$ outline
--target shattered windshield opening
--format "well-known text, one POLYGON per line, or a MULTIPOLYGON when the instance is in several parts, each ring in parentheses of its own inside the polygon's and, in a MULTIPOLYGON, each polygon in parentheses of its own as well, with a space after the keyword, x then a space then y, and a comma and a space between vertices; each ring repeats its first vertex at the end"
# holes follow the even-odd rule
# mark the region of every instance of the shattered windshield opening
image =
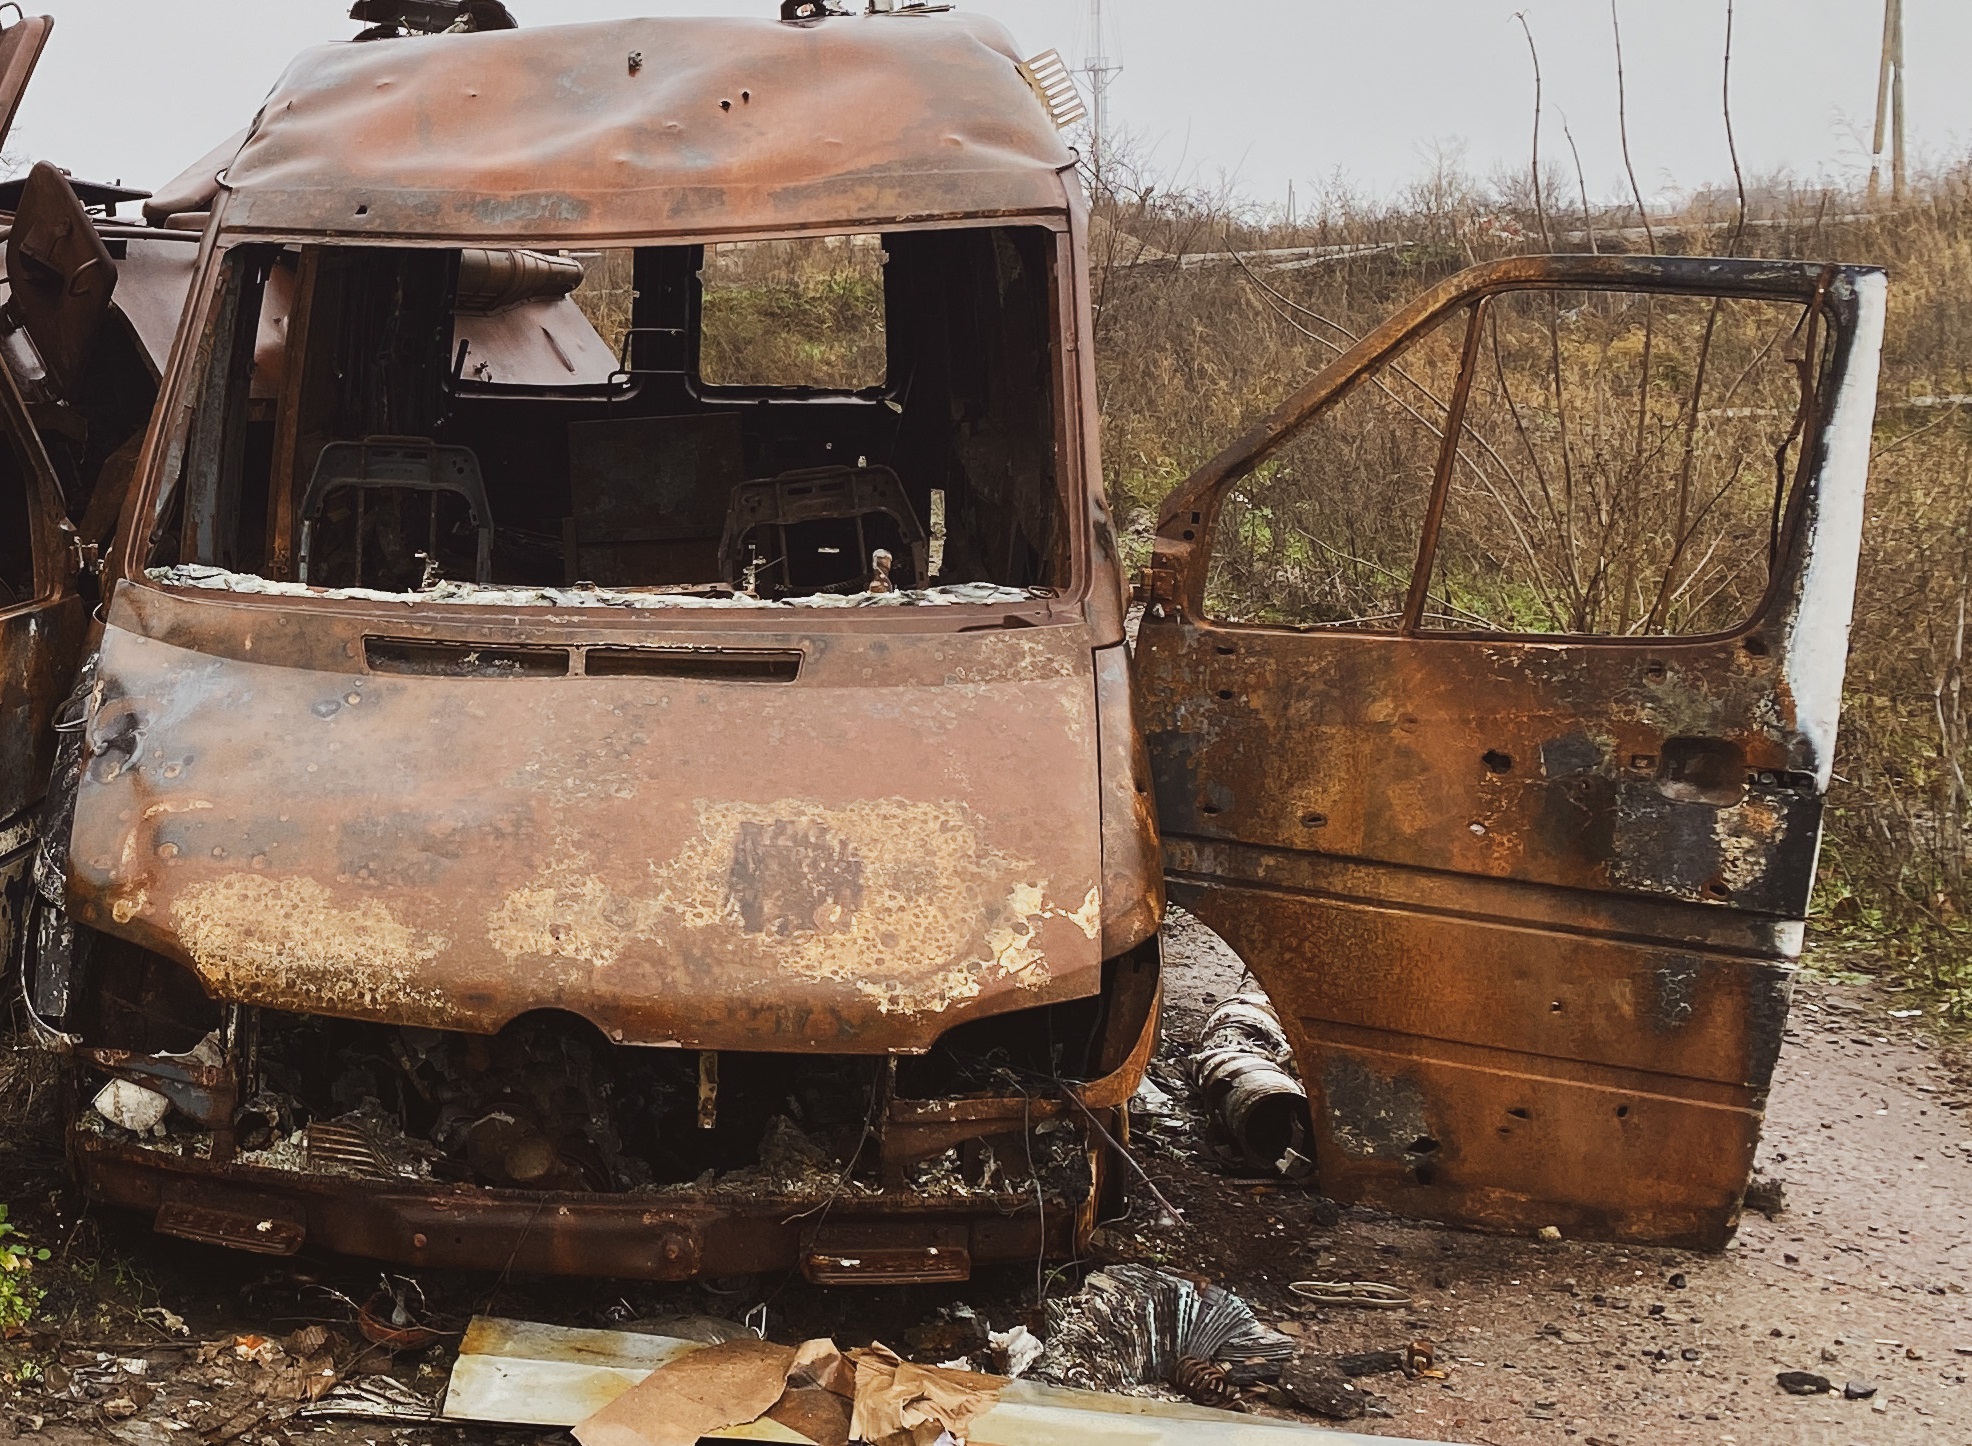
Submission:
POLYGON ((517 606, 740 607, 1009 603, 1047 595, 1067 585, 1070 555, 1057 455, 1053 234, 1039 227, 994 228, 566 253, 516 250, 244 245, 229 253, 194 411, 147 562, 153 580, 234 592, 517 606))

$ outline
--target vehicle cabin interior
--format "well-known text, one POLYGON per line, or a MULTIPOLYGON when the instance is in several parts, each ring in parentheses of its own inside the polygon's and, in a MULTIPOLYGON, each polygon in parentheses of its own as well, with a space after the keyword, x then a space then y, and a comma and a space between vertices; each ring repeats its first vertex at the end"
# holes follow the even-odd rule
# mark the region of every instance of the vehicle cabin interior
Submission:
POLYGON ((528 588, 783 601, 985 585, 1031 591, 1062 587, 1070 565, 1061 466, 1055 234, 1043 227, 1003 226, 583 253, 244 244, 229 253, 202 392, 148 563, 162 577, 190 566, 324 588, 406 593, 528 588))

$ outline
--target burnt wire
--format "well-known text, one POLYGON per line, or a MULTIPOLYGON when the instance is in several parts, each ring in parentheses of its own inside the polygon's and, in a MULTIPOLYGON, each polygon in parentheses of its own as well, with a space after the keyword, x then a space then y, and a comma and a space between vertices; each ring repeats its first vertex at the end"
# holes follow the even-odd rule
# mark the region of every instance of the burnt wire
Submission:
MULTIPOLYGON (((1143 1184, 1157 1204, 1173 1219, 1182 1223, 1185 1216, 1162 1192, 1127 1148, 1109 1131, 1069 1085, 1056 1074, 1047 1075, 1029 1074, 1029 1078, 1048 1087, 1051 1094, 1058 1096, 1079 1110, 1090 1126, 1116 1153, 1143 1184)), ((1010 1082, 1026 1096, 1019 1077, 1024 1072, 1009 1064, 1003 1067, 1010 1082)), ((1027 1136, 1031 1167, 1031 1130, 1027 1136)))

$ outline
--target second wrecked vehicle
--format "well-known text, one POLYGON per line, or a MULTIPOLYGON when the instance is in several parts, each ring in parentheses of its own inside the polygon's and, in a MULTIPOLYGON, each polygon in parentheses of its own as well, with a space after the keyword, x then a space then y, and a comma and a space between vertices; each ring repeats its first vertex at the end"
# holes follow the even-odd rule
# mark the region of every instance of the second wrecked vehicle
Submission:
POLYGON ((1882 325, 1883 278, 1867 268, 1607 257, 1508 260, 1449 279, 1370 336, 1176 494, 1161 518, 1132 678, 1123 563, 1099 479, 1084 198, 1045 81, 990 21, 907 12, 784 20, 646 20, 323 46, 294 64, 215 188, 186 322, 125 504, 48 795, 22 953, 28 1003, 83 1083, 70 1146, 90 1191, 178 1234, 279 1254, 310 1242, 396 1261, 676 1278, 798 1267, 817 1282, 961 1280, 978 1264, 1077 1254, 1122 1182, 1119 1143, 1156 1034, 1164 880, 1240 951, 1277 1002, 1311 1091, 1315 1165, 1327 1193, 1474 1224, 1718 1245, 1736 1223, 1799 946, 1833 744, 1882 325), (1603 386, 1638 379, 1621 467, 1569 452, 1562 362, 1603 386), (1599 590, 1528 525, 1541 496, 1640 528, 1599 590), (1551 395, 1526 393, 1531 343, 1554 341, 1551 395))

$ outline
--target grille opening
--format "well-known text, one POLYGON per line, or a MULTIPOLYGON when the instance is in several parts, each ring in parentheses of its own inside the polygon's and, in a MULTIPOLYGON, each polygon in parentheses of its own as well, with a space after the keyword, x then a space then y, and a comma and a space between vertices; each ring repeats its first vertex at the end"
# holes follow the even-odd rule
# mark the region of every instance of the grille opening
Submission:
POLYGON ((591 648, 585 655, 585 672, 592 677, 659 677, 747 682, 792 683, 798 679, 804 656, 800 651, 633 648, 591 648))
POLYGON ((485 646, 474 643, 365 637, 364 646, 366 662, 373 672, 422 676, 465 678, 523 678, 564 677, 570 673, 570 657, 567 649, 550 647, 485 646))

